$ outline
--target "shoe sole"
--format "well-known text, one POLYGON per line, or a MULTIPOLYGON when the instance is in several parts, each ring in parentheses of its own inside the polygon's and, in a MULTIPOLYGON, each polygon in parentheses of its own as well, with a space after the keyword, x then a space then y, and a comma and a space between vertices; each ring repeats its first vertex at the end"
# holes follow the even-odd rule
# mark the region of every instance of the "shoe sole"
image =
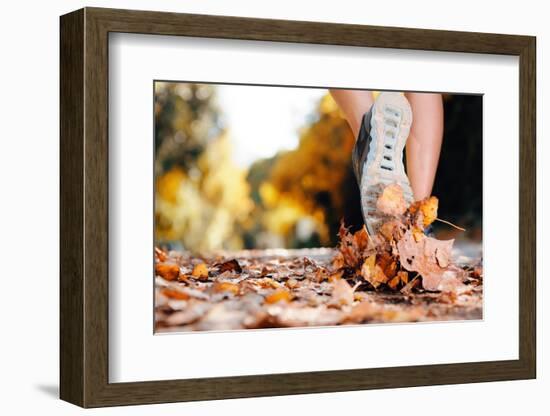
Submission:
POLYGON ((371 135, 372 139, 366 161, 363 166, 360 190, 363 216, 369 233, 375 235, 380 225, 388 217, 378 211, 376 206, 378 198, 386 186, 396 183, 402 187, 407 204, 412 203, 414 199, 409 180, 405 172, 403 161, 403 151, 409 134, 412 121, 412 111, 407 99, 400 93, 385 92, 379 95, 374 103, 371 120, 371 135))

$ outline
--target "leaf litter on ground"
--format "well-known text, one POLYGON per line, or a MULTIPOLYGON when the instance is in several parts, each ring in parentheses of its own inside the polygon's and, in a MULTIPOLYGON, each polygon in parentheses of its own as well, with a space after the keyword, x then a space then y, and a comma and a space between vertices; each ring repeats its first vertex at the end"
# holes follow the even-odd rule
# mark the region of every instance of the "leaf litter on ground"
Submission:
POLYGON ((339 325, 373 323, 481 319, 483 269, 480 263, 459 266, 453 262, 452 251, 454 240, 437 240, 424 232, 437 218, 438 199, 433 196, 407 206, 400 186, 394 183, 384 189, 377 202, 377 208, 385 219, 376 235, 369 235, 365 227, 352 234, 342 223, 338 235, 340 244, 334 249, 278 250, 247 250, 236 253, 221 253, 197 257, 187 252, 165 251, 155 247, 155 319, 157 331, 227 330, 236 329, 339 325))

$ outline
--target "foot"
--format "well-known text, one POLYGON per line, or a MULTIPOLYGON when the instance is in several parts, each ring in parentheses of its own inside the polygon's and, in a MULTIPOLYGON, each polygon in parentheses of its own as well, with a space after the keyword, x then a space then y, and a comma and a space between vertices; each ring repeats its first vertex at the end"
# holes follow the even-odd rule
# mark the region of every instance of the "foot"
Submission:
POLYGON ((352 155, 353 166, 360 190, 363 217, 369 233, 374 236, 385 217, 377 210, 376 205, 379 196, 384 188, 388 185, 396 183, 403 189, 405 199, 408 204, 413 202, 413 193, 403 165, 403 152, 409 133, 412 120, 412 113, 409 103, 403 94, 392 92, 384 92, 378 96, 370 111, 364 115, 358 137, 352 155))

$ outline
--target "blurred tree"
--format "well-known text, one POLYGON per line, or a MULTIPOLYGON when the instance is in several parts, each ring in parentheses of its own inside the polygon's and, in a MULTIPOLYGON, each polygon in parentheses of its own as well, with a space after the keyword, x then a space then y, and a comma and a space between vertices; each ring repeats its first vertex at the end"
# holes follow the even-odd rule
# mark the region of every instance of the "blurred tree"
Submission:
POLYGON ((220 120, 220 112, 214 98, 215 87, 208 84, 177 83, 155 82, 155 171, 155 175, 160 175, 177 165, 186 171, 195 167, 197 159, 211 141, 215 139, 222 131, 220 120))
POLYGON ((284 235, 287 245, 292 246, 329 245, 334 244, 339 223, 344 214, 347 199, 356 197, 346 189, 356 187, 355 179, 349 176, 350 156, 354 141, 352 133, 331 96, 327 94, 319 104, 311 124, 304 127, 300 133, 299 144, 295 150, 280 153, 268 162, 262 162, 251 169, 248 180, 252 180, 253 197, 260 201, 265 209, 263 221, 266 228, 284 235), (306 238, 308 229, 311 238, 306 238))
POLYGON ((207 85, 155 83, 155 165, 156 187, 155 199, 156 241, 180 241, 186 249, 199 251, 217 249, 239 249, 243 247, 241 225, 247 218, 252 208, 245 172, 233 163, 230 141, 219 122, 220 117, 215 101, 214 87, 207 85))

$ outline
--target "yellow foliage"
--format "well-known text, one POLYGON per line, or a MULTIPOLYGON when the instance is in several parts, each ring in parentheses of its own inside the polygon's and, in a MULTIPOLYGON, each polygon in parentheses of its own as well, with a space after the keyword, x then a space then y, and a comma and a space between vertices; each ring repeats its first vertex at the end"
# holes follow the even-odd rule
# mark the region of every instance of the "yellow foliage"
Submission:
POLYGON ((174 168, 166 173, 165 175, 161 176, 157 182, 157 192, 159 197, 163 199, 172 203, 176 203, 177 199, 177 195, 179 188, 181 184, 186 178, 185 172, 179 168, 174 168))
POLYGON ((156 200, 157 238, 182 241, 184 247, 192 250, 239 249, 243 247, 242 239, 235 230, 239 223, 247 218, 253 206, 249 196, 249 186, 246 180, 246 172, 240 169, 232 162, 230 145, 227 135, 223 134, 212 142, 200 156, 197 165, 200 172, 197 178, 192 178, 178 168, 173 168, 158 178, 156 200))
MULTIPOLYGON (((339 219, 344 208, 344 201, 342 191, 342 186, 350 186, 345 181, 351 153, 354 143, 354 137, 346 122, 342 117, 338 108, 331 96, 327 94, 321 101, 318 108, 319 119, 302 130, 298 147, 294 150, 281 154, 273 167, 269 179, 269 185, 262 184, 261 195, 266 206, 270 206, 277 197, 278 201, 291 200, 293 204, 285 203, 285 215, 279 214, 283 229, 289 229, 290 215, 288 206, 301 207, 293 210, 297 216, 301 209, 303 215, 312 216, 318 225, 318 232, 327 244, 328 234, 326 221, 328 212, 333 212, 339 219)), ((277 221, 272 217, 270 221, 277 221)))

